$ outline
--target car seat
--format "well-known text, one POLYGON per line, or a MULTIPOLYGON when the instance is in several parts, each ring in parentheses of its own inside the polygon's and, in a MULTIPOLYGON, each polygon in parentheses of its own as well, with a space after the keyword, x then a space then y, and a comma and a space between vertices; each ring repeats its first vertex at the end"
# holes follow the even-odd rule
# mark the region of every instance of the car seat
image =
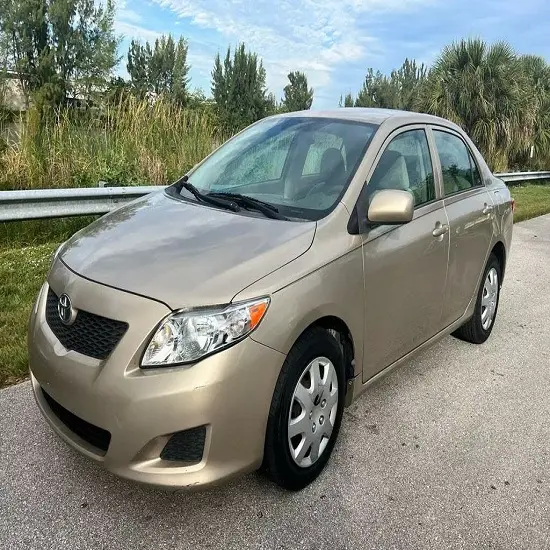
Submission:
POLYGON ((400 152, 386 150, 383 155, 369 183, 369 188, 373 191, 385 189, 393 189, 410 191, 410 182, 406 162, 404 157, 400 152))

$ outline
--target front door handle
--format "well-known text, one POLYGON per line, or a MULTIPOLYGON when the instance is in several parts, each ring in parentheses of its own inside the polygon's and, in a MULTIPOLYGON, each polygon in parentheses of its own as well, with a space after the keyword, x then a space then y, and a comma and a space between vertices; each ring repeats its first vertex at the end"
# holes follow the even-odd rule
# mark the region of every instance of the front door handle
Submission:
POLYGON ((484 207, 483 211, 482 209, 482 214, 485 215, 490 214, 494 209, 495 208, 491 205, 485 204, 484 207))
POLYGON ((433 233, 432 233, 434 237, 440 237, 446 234, 449 230, 449 226, 445 224, 440 224, 440 222, 437 222, 436 227, 433 231, 433 233))

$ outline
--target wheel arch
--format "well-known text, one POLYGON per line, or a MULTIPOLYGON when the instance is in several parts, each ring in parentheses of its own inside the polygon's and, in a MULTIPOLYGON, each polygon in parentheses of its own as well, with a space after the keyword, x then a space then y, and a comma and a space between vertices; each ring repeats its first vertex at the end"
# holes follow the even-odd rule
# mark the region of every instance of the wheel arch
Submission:
POLYGON ((505 273, 506 263, 506 249, 504 244, 502 241, 498 241, 493 247, 491 253, 494 254, 499 262, 501 269, 501 285, 503 281, 505 273))
POLYGON ((339 317, 332 315, 328 315, 320 318, 309 324, 300 334, 299 338, 310 329, 314 327, 320 327, 330 332, 336 339, 341 347, 344 358, 346 382, 354 378, 355 374, 355 345, 353 339, 352 332, 344 321, 339 317))

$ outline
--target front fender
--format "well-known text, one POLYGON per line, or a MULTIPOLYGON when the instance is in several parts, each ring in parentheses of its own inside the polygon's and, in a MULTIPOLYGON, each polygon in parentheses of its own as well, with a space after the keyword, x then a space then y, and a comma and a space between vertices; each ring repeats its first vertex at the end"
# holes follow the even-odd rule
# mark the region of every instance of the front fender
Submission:
POLYGON ((362 373, 364 329, 364 288, 362 248, 358 247, 339 258, 275 292, 271 295, 272 301, 264 319, 258 328, 252 335, 253 339, 282 353, 287 354, 302 333, 315 322, 325 317, 335 317, 341 320, 349 329, 353 342, 355 354, 354 369, 356 375, 362 373))

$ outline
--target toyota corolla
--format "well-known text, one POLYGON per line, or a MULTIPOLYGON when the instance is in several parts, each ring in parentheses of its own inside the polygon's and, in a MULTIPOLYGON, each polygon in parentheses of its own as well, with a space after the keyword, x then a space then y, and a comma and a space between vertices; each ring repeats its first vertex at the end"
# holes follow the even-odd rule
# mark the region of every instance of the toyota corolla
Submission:
POLYGON ((261 467, 276 483, 295 491, 312 482, 326 466, 338 436, 344 408, 379 377, 448 333, 481 345, 493 331, 511 241, 514 204, 506 185, 494 176, 468 136, 452 122, 421 114, 369 109, 340 109, 335 111, 293 113, 264 119, 235 136, 173 185, 119 208, 80 231, 58 249, 31 316, 28 341, 32 385, 39 408, 56 433, 70 445, 119 476, 155 485, 177 487, 206 486, 261 467))

